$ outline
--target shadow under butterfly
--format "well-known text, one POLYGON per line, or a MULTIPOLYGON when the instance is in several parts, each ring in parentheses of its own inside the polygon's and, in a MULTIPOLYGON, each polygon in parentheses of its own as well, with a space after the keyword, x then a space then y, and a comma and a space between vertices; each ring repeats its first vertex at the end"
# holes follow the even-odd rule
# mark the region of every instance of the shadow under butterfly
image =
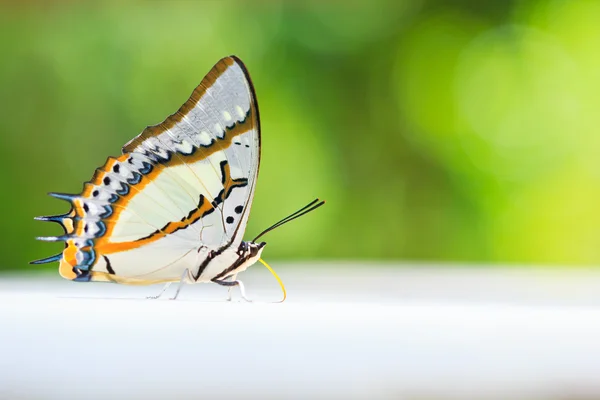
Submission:
POLYGON ((212 282, 229 287, 228 301, 232 286, 239 286, 242 298, 248 301, 241 281, 237 280, 237 275, 259 260, 271 271, 282 287, 284 301, 286 297, 285 288, 277 275, 260 257, 266 243, 256 241, 268 232, 323 205, 324 201, 316 200, 266 229, 251 241, 243 241, 259 170, 261 145, 259 114, 254 88, 244 64, 235 55, 220 60, 210 71, 179 110, 160 124, 148 127, 124 146, 120 157, 109 157, 77 195, 50 193, 53 197, 71 202, 71 210, 64 215, 36 217, 37 220, 57 222, 64 228, 65 234, 57 237, 38 237, 44 241, 65 241, 65 248, 62 253, 30 263, 37 264, 59 261, 59 272, 64 278, 79 282, 98 281, 136 285, 167 284, 155 298, 159 298, 171 282, 181 282, 173 298, 177 297, 184 283, 212 282))

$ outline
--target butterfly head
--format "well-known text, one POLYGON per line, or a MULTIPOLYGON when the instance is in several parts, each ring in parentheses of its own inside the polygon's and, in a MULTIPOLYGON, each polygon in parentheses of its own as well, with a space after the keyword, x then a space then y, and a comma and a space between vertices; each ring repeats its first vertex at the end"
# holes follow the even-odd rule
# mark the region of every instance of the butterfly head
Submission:
POLYGON ((258 261, 261 256, 263 250, 266 245, 266 242, 262 242, 258 243, 250 241, 246 242, 242 241, 239 246, 237 250, 238 260, 239 265, 246 267, 246 268, 258 261))

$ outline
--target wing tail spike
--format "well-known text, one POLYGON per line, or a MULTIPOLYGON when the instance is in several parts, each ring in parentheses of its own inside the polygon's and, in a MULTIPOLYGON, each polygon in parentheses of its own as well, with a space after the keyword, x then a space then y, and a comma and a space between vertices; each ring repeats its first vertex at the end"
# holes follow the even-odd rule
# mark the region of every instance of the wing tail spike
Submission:
POLYGON ((49 242, 55 242, 66 241, 72 237, 69 235, 63 235, 61 236, 44 236, 36 237, 36 240, 44 241, 49 242))
POLYGON ((28 262, 30 263, 28 264, 36 265, 49 263, 59 261, 62 259, 62 253, 60 253, 55 255, 41 259, 28 262))
POLYGON ((63 215, 47 216, 42 216, 34 217, 34 220, 41 221, 45 221, 61 223, 62 224, 65 219, 70 218, 67 214, 61 214, 63 215))
POLYGON ((69 202, 74 202, 72 201, 79 197, 79 195, 69 194, 63 193, 52 192, 48 193, 49 196, 62 200, 68 201, 69 202))

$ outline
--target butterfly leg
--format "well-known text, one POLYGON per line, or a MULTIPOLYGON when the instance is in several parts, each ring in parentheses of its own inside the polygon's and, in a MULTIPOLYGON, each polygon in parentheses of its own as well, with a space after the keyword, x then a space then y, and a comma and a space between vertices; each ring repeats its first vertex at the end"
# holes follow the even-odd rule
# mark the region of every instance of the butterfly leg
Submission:
POLYGON ((145 298, 150 299, 157 299, 161 297, 171 284, 171 282, 167 282, 158 294, 153 296, 148 296, 145 298))
MULTIPOLYGON (((232 293, 233 286, 229 286, 228 289, 227 295, 227 299, 226 300, 230 302, 231 300, 232 302, 232 296, 231 291, 232 293)), ((236 274, 227 278, 226 280, 231 281, 235 281, 237 276, 237 274, 236 274)))
POLYGON ((240 290, 241 296, 244 300, 248 302, 252 302, 252 300, 251 300, 246 297, 245 290, 244 286, 242 282, 238 280, 226 281, 228 280, 219 280, 213 279, 212 281, 222 286, 227 286, 231 288, 234 286, 239 286, 240 290))
POLYGON ((189 279, 189 270, 186 268, 183 273, 180 281, 174 296, 171 299, 171 300, 175 300, 178 296, 183 286, 189 279))

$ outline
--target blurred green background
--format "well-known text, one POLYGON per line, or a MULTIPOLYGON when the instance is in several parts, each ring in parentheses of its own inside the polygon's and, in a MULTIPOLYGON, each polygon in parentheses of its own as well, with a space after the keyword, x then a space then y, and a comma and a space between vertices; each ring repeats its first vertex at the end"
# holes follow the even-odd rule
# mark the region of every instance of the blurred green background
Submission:
POLYGON ((263 126, 263 162, 247 237, 318 196, 328 200, 326 207, 267 236, 266 259, 388 259, 531 264, 591 265, 600 263, 600 99, 600 1, 549 1, 407 0, 333 1, 221 0, 192 2, 18 2, 1 4, 0 128, 2 232, 0 268, 23 270, 27 261, 57 253, 61 245, 35 242, 33 236, 60 234, 59 226, 33 221, 32 216, 66 212, 68 204, 46 197, 46 191, 77 192, 109 155, 118 155, 121 146, 148 125, 158 123, 181 105, 215 62, 232 53, 244 60, 256 86, 263 126))

